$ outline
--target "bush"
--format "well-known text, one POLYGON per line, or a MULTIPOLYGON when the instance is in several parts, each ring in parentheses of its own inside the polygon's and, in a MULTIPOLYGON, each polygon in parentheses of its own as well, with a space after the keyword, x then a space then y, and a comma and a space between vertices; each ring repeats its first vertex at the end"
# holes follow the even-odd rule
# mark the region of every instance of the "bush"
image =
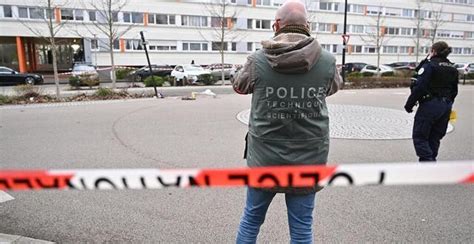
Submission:
POLYGON ((74 76, 70 76, 72 77, 69 77, 69 85, 74 88, 77 89, 80 85, 81 82, 80 81, 79 77, 74 76))
POLYGON ((116 70, 116 78, 120 80, 122 80, 129 76, 131 72, 135 70, 136 69, 130 68, 123 68, 116 70))
POLYGON ((116 93, 111 89, 109 88, 99 87, 97 91, 96 91, 94 95, 100 97, 106 97, 114 95, 116 93))
POLYGON ((400 70, 395 70, 395 74, 394 75, 398 77, 413 77, 411 76, 416 75, 416 71, 408 69, 398 69, 400 70))
POLYGON ((100 84, 100 82, 98 76, 86 74, 81 74, 83 75, 79 75, 80 83, 82 85, 86 85, 92 88, 92 86, 96 86, 100 84))
POLYGON ((211 74, 202 74, 198 76, 198 80, 202 82, 203 84, 207 85, 211 85, 215 83, 216 82, 216 78, 211 74))
POLYGON ((382 73, 381 76, 384 77, 393 77, 395 75, 394 72, 390 71, 391 72, 382 73))
POLYGON ((372 77, 376 74, 368 72, 364 72, 362 73, 361 73, 363 77, 372 77))
POLYGON ((148 76, 144 81, 145 87, 150 87, 157 86, 159 87, 163 85, 165 81, 166 80, 162 77, 158 76, 148 76))
POLYGON ((40 95, 40 90, 39 88, 32 85, 27 84, 25 85, 19 85, 15 87, 14 88, 15 92, 19 95, 17 96, 30 97, 36 97, 40 95))
POLYGON ((466 77, 466 79, 474 79, 474 73, 469 73, 465 75, 466 77))
POLYGON ((0 93, 0 105, 11 103, 11 98, 9 96, 1 95, 0 93))
POLYGON ((348 74, 347 74, 346 78, 359 78, 364 76, 359 72, 352 72, 348 74))

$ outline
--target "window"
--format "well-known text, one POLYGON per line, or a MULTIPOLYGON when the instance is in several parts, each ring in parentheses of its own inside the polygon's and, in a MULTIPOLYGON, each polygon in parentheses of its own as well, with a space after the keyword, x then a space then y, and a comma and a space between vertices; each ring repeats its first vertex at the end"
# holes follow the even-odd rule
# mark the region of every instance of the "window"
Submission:
POLYGON ((414 10, 410 9, 403 9, 402 12, 402 16, 405 17, 414 17, 414 10))
POLYGON ((391 35, 398 35, 399 33, 399 28, 389 27, 387 28, 385 28, 385 30, 384 34, 391 35))
POLYGON ((337 30, 337 25, 335 25, 328 23, 319 23, 318 26, 318 31, 321 32, 331 32, 335 31, 333 29, 333 26, 336 32, 337 30))
POLYGON ((45 10, 41 8, 30 8, 30 18, 33 19, 45 19, 45 10))
POLYGON ((99 50, 98 40, 96 39, 92 39, 91 42, 91 50, 99 50))
POLYGON ((131 13, 125 12, 123 14, 123 22, 127 23, 131 23, 131 13))
POLYGON ((352 46, 352 53, 362 53, 362 46, 360 45, 356 45, 352 46))
POLYGON ((84 11, 82 10, 74 10, 75 20, 79 21, 83 21, 84 19, 84 11))
POLYGON ((394 54, 398 52, 398 47, 396 46, 384 46, 383 49, 383 53, 385 53, 394 54))
POLYGON ((18 7, 19 18, 29 18, 28 13, 28 8, 24 7, 18 7))
POLYGON ((361 14, 365 13, 365 6, 361 5, 354 4, 350 4, 349 6, 349 10, 347 11, 354 13, 363 13, 361 14))
POLYGON ((269 0, 256 0, 256 5, 265 6, 271 6, 271 1, 269 0))
POLYGON ((222 25, 225 27, 227 27, 227 20, 219 17, 211 17, 211 27, 222 27, 222 25))
POLYGON ((364 48, 364 53, 376 53, 376 47, 367 46, 365 47, 364 48))
POLYGON ((11 6, 3 6, 3 13, 4 13, 3 17, 6 18, 12 18, 13 16, 12 10, 11 6))
POLYGON ((474 32, 466 32, 466 38, 469 39, 473 39, 474 37, 474 32))
POLYGON ((385 15, 388 16, 400 16, 400 9, 388 8, 386 8, 385 11, 385 15))
POLYGON ((149 41, 149 48, 150 50, 159 51, 173 51, 177 50, 176 42, 174 41, 149 41))
POLYGON ((207 17, 203 16, 184 16, 186 15, 182 16, 182 26, 190 26, 203 27, 207 27, 208 25, 207 17))
POLYGON ((157 14, 149 14, 149 20, 148 22, 152 24, 169 25, 174 25, 175 23, 175 15, 157 14))
POLYGON ((132 23, 143 23, 143 13, 139 13, 136 12, 132 13, 132 23))
POLYGON ((400 35, 405 36, 411 36, 412 34, 412 28, 400 28, 400 35))
POLYGON ((351 25, 350 28, 351 33, 364 33, 364 26, 362 25, 351 25))
POLYGON ((474 22, 474 15, 467 15, 466 20, 470 22, 474 22))
POLYGON ((199 42, 183 42, 182 45, 182 50, 185 51, 208 51, 208 45, 207 43, 199 42))
POLYGON ((381 7, 369 6, 367 8, 367 14, 370 15, 377 15, 382 14, 382 9, 381 7))
POLYGON ((143 46, 141 42, 141 40, 126 40, 125 43, 125 49, 128 50, 143 50, 143 46))
POLYGON ((69 9, 61 9, 61 20, 74 20, 73 10, 69 9))
POLYGON ((255 20, 255 25, 256 23, 255 28, 258 29, 271 29, 271 21, 269 20, 255 20))
POLYGON ((247 45, 247 51, 251 52, 252 50, 253 52, 253 43, 252 42, 248 42, 247 45))
POLYGON ((404 46, 400 46, 399 49, 399 53, 403 54, 407 54, 411 52, 409 51, 414 47, 404 46))
POLYGON ((116 50, 120 50, 120 41, 118 40, 114 40, 113 45, 113 49, 116 50))
POLYGON ((452 53, 455 54, 462 54, 462 50, 463 52, 462 48, 457 47, 453 47, 452 49, 452 53))
MULTIPOLYGON (((212 42, 212 51, 220 51, 221 49, 221 44, 223 43, 219 42, 212 42)), ((223 45, 223 47, 222 47, 224 51, 227 51, 228 47, 227 42, 224 42, 223 45)))
POLYGON ((252 19, 248 19, 247 22, 247 29, 253 29, 253 20, 252 19))
POLYGON ((237 51, 237 43, 236 42, 232 42, 231 45, 231 51, 237 51))
POLYGON ((464 38, 464 32, 452 32, 450 33, 451 37, 452 38, 464 38))
POLYGON ((450 36, 450 32, 439 32, 435 35, 438 37, 445 38, 449 38, 450 36))
POLYGON ((333 11, 338 11, 339 7, 339 4, 338 3, 328 2, 320 2, 319 8, 320 10, 333 11))
POLYGON ((462 53, 464 55, 470 55, 471 53, 471 48, 463 48, 462 53))
POLYGON ((96 21, 96 12, 94 11, 88 11, 89 19, 89 21, 96 21))

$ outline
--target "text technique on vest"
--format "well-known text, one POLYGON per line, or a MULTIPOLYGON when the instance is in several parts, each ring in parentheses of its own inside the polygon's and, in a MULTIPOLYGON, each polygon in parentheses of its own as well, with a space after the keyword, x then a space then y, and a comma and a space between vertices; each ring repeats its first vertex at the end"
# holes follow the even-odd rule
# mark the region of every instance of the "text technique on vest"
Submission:
POLYGON ((326 87, 280 87, 276 88, 272 87, 266 87, 266 104, 269 109, 268 113, 266 115, 267 118, 280 119, 290 119, 313 118, 319 117, 320 115, 324 99, 326 95, 326 87))

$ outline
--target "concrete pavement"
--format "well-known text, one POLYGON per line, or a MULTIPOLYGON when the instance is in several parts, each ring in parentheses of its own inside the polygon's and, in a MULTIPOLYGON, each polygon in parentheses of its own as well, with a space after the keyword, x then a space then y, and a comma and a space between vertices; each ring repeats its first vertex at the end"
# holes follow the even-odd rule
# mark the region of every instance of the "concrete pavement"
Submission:
MULTIPOLYGON (((174 168, 239 167, 246 165, 242 157, 246 126, 236 119, 237 114, 249 108, 250 96, 228 95, 220 94, 217 98, 203 97, 193 101, 183 101, 179 99, 142 99, 112 103, 78 103, 73 106, 18 106, 14 108, 0 108, 0 149, 2 153, 2 168, 48 169, 75 168, 174 168)), ((245 198, 244 188, 220 189, 170 189, 161 190, 129 191, 62 191, 10 192, 15 200, 0 204, 0 232, 59 242, 104 242, 215 243, 233 243, 245 198)), ((383 187, 364 187, 328 188, 318 193, 314 219, 316 243, 406 242, 449 243, 472 243, 474 239, 472 186, 415 186, 383 187)), ((411 139, 387 140, 362 140, 332 139, 329 158, 331 164, 416 161, 411 139)), ((441 145, 440 160, 473 159, 474 87, 463 86, 454 107, 459 113, 453 131, 444 138, 441 145)), ((328 99, 328 104, 368 106, 402 111, 407 89, 343 90, 328 99)), ((278 195, 270 207, 265 224, 262 226, 259 243, 288 243, 289 238, 284 196, 278 195)))

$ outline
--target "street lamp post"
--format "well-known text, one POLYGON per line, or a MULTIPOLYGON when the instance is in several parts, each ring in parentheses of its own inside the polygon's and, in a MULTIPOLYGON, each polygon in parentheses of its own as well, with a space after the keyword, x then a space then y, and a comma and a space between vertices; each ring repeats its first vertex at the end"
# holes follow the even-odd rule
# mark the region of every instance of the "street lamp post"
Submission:
POLYGON ((343 35, 343 44, 342 63, 342 74, 343 84, 345 83, 346 77, 345 79, 346 74, 345 61, 345 57, 347 45, 347 40, 348 40, 346 35, 347 31, 347 11, 348 5, 347 0, 345 0, 344 16, 343 35))
POLYGON ((93 34, 96 47, 95 45, 94 56, 95 67, 97 68, 98 63, 97 58, 97 53, 99 49, 98 41, 97 36, 97 34, 93 34))
POLYGON ((150 74, 151 77, 153 81, 153 85, 155 96, 155 97, 160 98, 162 98, 162 95, 159 96, 157 91, 156 84, 154 81, 154 78, 151 64, 147 48, 147 43, 145 39, 143 31, 140 31, 140 33, 142 41, 142 45, 143 45, 147 60, 149 68, 150 74))

